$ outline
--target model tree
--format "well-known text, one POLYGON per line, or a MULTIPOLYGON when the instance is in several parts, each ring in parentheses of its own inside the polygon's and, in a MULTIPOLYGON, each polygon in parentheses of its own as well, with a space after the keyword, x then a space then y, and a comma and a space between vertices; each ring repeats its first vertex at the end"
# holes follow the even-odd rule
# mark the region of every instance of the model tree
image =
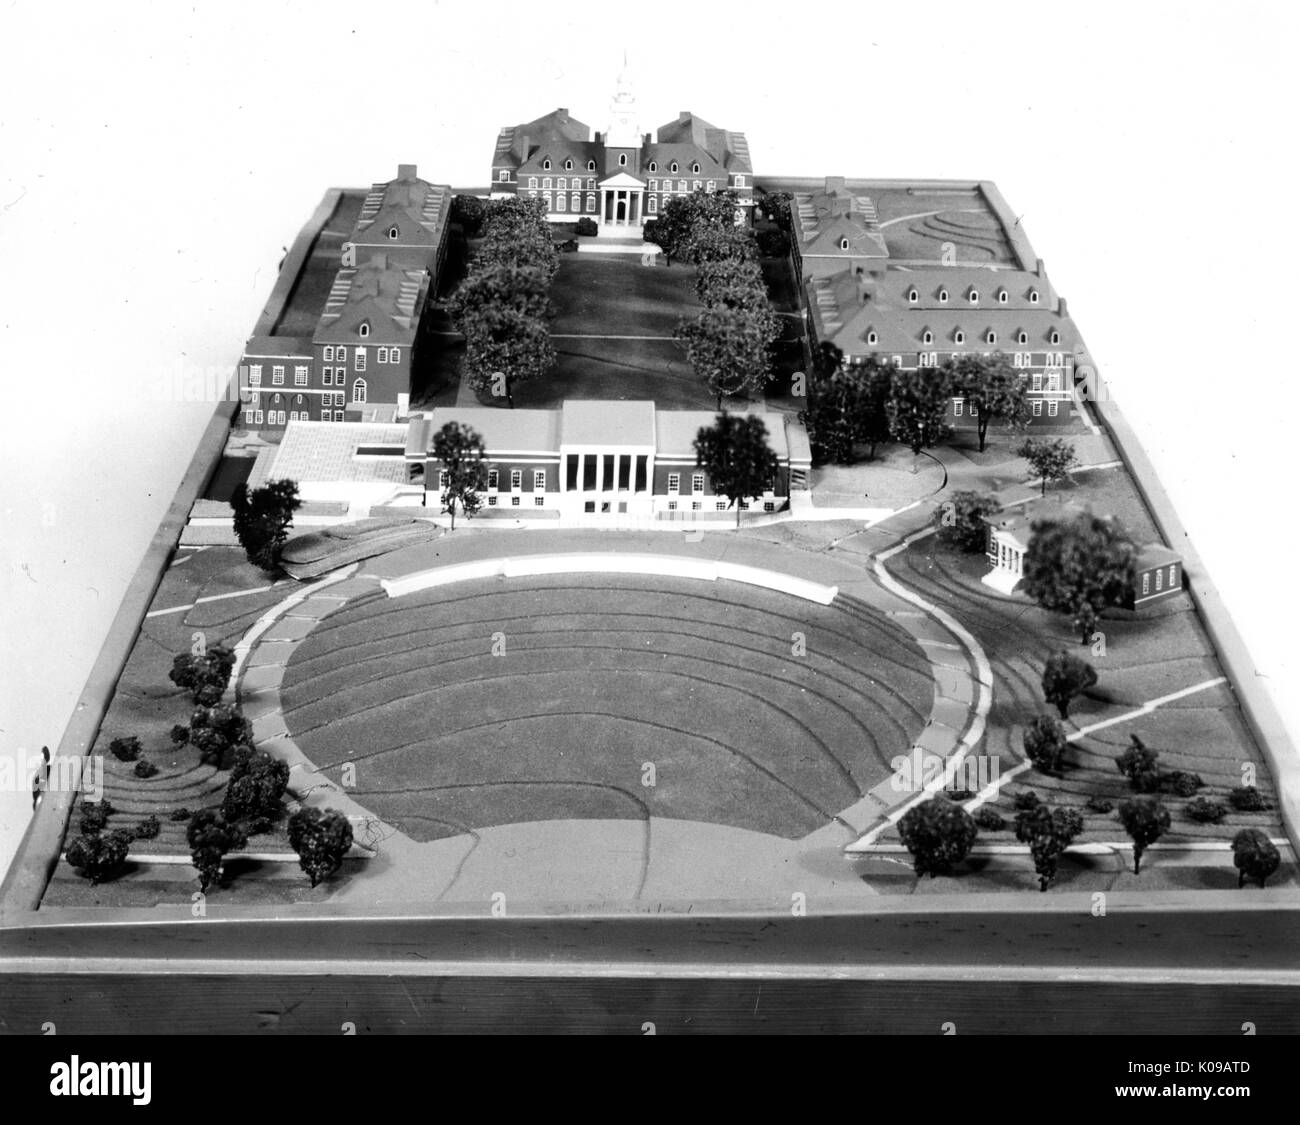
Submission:
POLYGON ((90 881, 92 886, 113 878, 121 869, 125 863, 133 837, 131 833, 120 830, 85 833, 75 838, 66 849, 66 862, 90 881))
POLYGON ((898 369, 894 372, 886 408, 892 437, 910 448, 915 458, 923 450, 949 437, 951 433, 946 417, 952 390, 949 374, 941 368, 920 368, 911 370, 898 369))
POLYGON ((461 328, 466 337, 466 354, 465 365, 471 387, 477 392, 505 398, 508 406, 513 409, 513 390, 517 385, 545 374, 556 362, 556 354, 546 322, 510 308, 491 306, 479 309, 462 320, 461 328))
POLYGON ((945 365, 953 385, 953 393, 963 398, 972 413, 976 414, 979 452, 985 451, 987 433, 990 423, 995 420, 1011 431, 1023 429, 1032 414, 1026 384, 1003 353, 996 352, 989 356, 970 353, 949 361, 945 365))
POLYGON ((179 654, 175 658, 168 678, 177 686, 189 691, 194 702, 208 706, 212 706, 219 702, 229 682, 236 656, 231 648, 217 644, 204 647, 200 652, 179 654))
POLYGON ((758 256, 758 247, 755 235, 750 230, 732 225, 720 226, 705 222, 696 222, 687 237, 680 246, 681 256, 698 266, 708 263, 726 261, 754 261, 758 256))
POLYGON ((1132 590, 1135 578, 1136 547, 1115 521, 1103 519, 1084 511, 1072 520, 1035 521, 1024 560, 1020 590, 1047 610, 1070 615, 1084 645, 1089 643, 1102 610, 1124 603, 1132 590))
POLYGON ((1032 719, 1025 729, 1023 740, 1025 754, 1039 772, 1050 775, 1059 774, 1068 741, 1060 722, 1049 714, 1042 714, 1032 719))
POLYGON ((1068 711, 1071 701, 1097 683, 1097 673, 1091 665, 1067 652, 1063 650, 1047 658, 1042 678, 1042 687, 1046 701, 1056 706, 1062 720, 1068 717, 1068 711))
POLYGON ((1140 796, 1121 801, 1118 810, 1119 819, 1134 844, 1134 874, 1139 874, 1142 855, 1149 846, 1158 841, 1171 824, 1171 816, 1157 798, 1152 796, 1140 796))
POLYGON ((771 311, 760 267, 754 261, 735 257, 707 261, 699 267, 696 280, 696 292, 704 306, 771 311))
POLYGON ((1238 832, 1232 842, 1234 864, 1239 872, 1239 888, 1244 887, 1248 880, 1256 882, 1263 888, 1268 877, 1274 873, 1280 864, 1280 854, 1277 848, 1262 830, 1255 828, 1245 828, 1238 832))
POLYGON ((710 257, 719 252, 729 257, 728 251, 743 253, 740 242, 730 242, 725 239, 710 239, 708 232, 717 232, 735 227, 734 214, 740 198, 735 191, 709 192, 698 190, 689 194, 675 196, 667 202, 654 222, 646 224, 644 237, 660 246, 669 265, 674 257, 697 262, 705 259, 698 256, 701 252, 710 257))
POLYGON ((861 363, 841 364, 842 354, 834 344, 824 343, 819 358, 818 369, 808 386, 808 404, 799 416, 807 430, 815 459, 820 463, 852 464, 856 459, 856 447, 861 444, 869 445, 868 460, 874 460, 878 444, 890 440, 890 430, 887 406, 895 368, 872 356, 861 363))
POLYGON ((454 531, 456 506, 458 502, 467 518, 473 517, 481 505, 479 493, 487 487, 487 473, 486 452, 480 435, 469 426, 452 421, 447 423, 434 435, 431 451, 446 479, 441 496, 442 509, 451 514, 451 527, 454 531))
POLYGON ((294 514, 301 504, 296 483, 290 480, 277 480, 250 491, 243 482, 235 486, 230 501, 234 514, 233 525, 235 533, 250 562, 267 572, 278 569, 280 552, 288 537, 294 514))
POLYGON ((1040 495, 1044 495, 1048 483, 1056 483, 1068 479, 1072 470, 1078 467, 1080 463, 1072 443, 1058 438, 1045 440, 1029 439, 1016 449, 1016 454, 1029 462, 1032 475, 1040 479, 1040 495))
POLYGON ((740 501, 761 495, 775 480, 780 463, 768 443, 768 432, 763 420, 754 416, 738 416, 722 412, 717 417, 713 426, 700 429, 694 442, 697 466, 705 471, 716 494, 724 495, 736 509, 736 526, 740 524, 740 501))
POLYGON ((1018 813, 1015 823, 1016 840, 1029 845, 1042 892, 1046 892, 1057 873, 1060 856, 1084 828, 1082 817, 1076 810, 1064 808, 1052 809, 1044 803, 1018 813))
POLYGON ((232 822, 245 822, 245 828, 251 835, 269 826, 264 823, 276 818, 281 810, 281 799, 287 787, 290 772, 288 764, 250 746, 241 746, 236 750, 221 808, 225 819, 232 822))
POLYGON ((947 500, 940 503, 936 509, 934 518, 940 540, 966 553, 978 553, 987 547, 988 528, 984 518, 1001 510, 998 501, 991 496, 971 491, 957 491, 947 500))
POLYGON ((487 265, 470 273, 449 300, 448 309, 458 330, 467 335, 466 323, 473 324, 475 314, 489 308, 505 308, 541 320, 550 316, 549 280, 542 268, 529 265, 506 264, 502 265, 487 265))
POLYGON ((1132 789, 1140 793, 1155 793, 1160 787, 1161 781, 1158 763, 1158 752, 1147 747, 1141 738, 1136 734, 1130 734, 1130 746, 1117 758, 1117 769, 1129 782, 1132 789))
POLYGON ((219 880, 224 856, 246 844, 246 838, 239 825, 227 821, 220 810, 208 808, 194 812, 187 827, 187 842, 191 850, 192 863, 199 873, 200 889, 205 892, 211 884, 219 880))
POLYGON ((696 373, 716 397, 718 410, 722 409, 723 397, 761 390, 771 379, 770 347, 779 332, 779 324, 769 308, 764 315, 757 315, 745 310, 719 307, 704 309, 696 319, 679 323, 674 335, 685 344, 688 358, 696 373))
POLYGON ((486 219, 487 210, 485 202, 476 196, 461 194, 453 196, 451 212, 451 221, 460 224, 466 238, 474 238, 480 234, 486 219))
POLYGON ((289 842, 299 857, 301 867, 308 876, 313 887, 337 871, 353 843, 353 834, 350 822, 344 814, 335 810, 304 807, 293 814, 288 824, 289 842))
POLYGON ((923 802, 908 810, 898 822, 901 840, 913 857, 914 869, 918 877, 946 875, 967 856, 979 831, 971 815, 959 805, 940 795, 923 802))

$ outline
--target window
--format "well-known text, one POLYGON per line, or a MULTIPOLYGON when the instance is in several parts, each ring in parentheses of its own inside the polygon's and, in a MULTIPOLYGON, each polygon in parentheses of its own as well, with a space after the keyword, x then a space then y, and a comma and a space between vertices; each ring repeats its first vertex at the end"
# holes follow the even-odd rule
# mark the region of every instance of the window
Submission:
POLYGON ((588 190, 594 189, 596 185, 594 178, 588 178, 586 186, 588 190))
POLYGON ((691 170, 693 174, 699 174, 701 170, 701 165, 697 162, 693 162, 691 170))
POLYGON ((339 363, 345 363, 347 359, 347 348, 344 346, 336 346, 335 351, 335 360, 339 363))
POLYGON ((667 508, 669 511, 673 511, 677 510, 678 506, 678 502, 675 500, 670 500, 667 504, 667 508))
POLYGON ((595 171, 596 165, 594 160, 588 160, 586 166, 588 171, 595 171))
POLYGON ((504 169, 499 171, 499 182, 509 182, 509 171, 504 169))
POLYGON ((997 295, 997 300, 1000 305, 1006 305, 1008 302, 1008 295, 1006 289, 999 289, 997 295))
POLYGON ((358 335, 362 338, 368 338, 370 334, 370 326, 367 321, 363 321, 358 327, 358 335))
MULTIPOLYGON (((366 370, 367 362, 367 353, 366 349, 362 347, 357 347, 355 353, 354 367, 357 372, 366 370)), ((362 334, 368 334, 368 326, 362 326, 367 328, 367 332, 362 334)))
POLYGON ((572 159, 566 159, 564 166, 565 170, 572 170, 573 166, 573 162, 572 159))
POLYGON ((685 192, 687 189, 687 182, 684 180, 678 180, 677 183, 677 190, 680 192, 685 192))
POLYGON ((382 346, 377 349, 377 363, 385 364, 389 362, 389 348, 382 346))
POLYGON ((701 511, 703 506, 702 502, 698 501, 693 501, 691 504, 691 511, 701 511))
POLYGON ((324 422, 328 422, 332 420, 332 412, 329 410, 321 410, 320 420, 324 422))
POLYGON ((849 239, 846 237, 842 237, 839 242, 839 248, 842 250, 849 250, 849 239))
POLYGON ((326 363, 334 362, 334 347, 327 344, 324 348, 323 358, 326 363))
POLYGON ((249 366, 249 386, 260 386, 262 378, 262 365, 258 364, 249 366))
POLYGON ((969 416, 972 418, 978 418, 978 407, 974 402, 969 405, 969 416))
POLYGON ((693 183, 693 191, 699 191, 702 187, 702 182, 696 179, 693 183))
POLYGON ((1149 572, 1147 572, 1142 575, 1142 594, 1145 596, 1149 594, 1150 590, 1150 582, 1151 576, 1149 572))
POLYGON ((305 386, 308 384, 309 370, 306 365, 295 365, 295 386, 305 386))
POLYGON ((553 181, 551 177, 544 177, 542 183, 542 189, 551 189, 553 186, 553 181))
MULTIPOLYGON (((551 170, 552 165, 550 159, 545 159, 542 166, 543 170, 547 171, 551 170)), ((549 187, 549 184, 545 185, 549 187)))
POLYGON ((280 386, 284 384, 285 368, 283 365, 273 365, 272 370, 272 385, 280 386))
POLYGON ((979 304, 979 293, 977 289, 971 288, 968 294, 969 303, 973 306, 979 304))
POLYGON ((965 335, 963 330, 957 329, 954 334, 954 342, 959 345, 965 344, 965 335))
POLYGON ((261 409, 254 412, 254 423, 261 426, 264 422, 264 413, 261 409))
POLYGON ((1043 375, 1040 373, 1035 373, 1032 377, 1032 390, 1035 392, 1041 392, 1043 388, 1043 375))
POLYGON ((536 492, 544 492, 546 488, 546 474, 545 470, 534 470, 533 489, 536 492))
POLYGON ((670 473, 668 476, 668 492, 675 494, 680 492, 680 473, 670 473))
POLYGON ((938 295, 938 300, 940 304, 946 304, 948 301, 948 291, 944 288, 940 288, 938 295))
POLYGON ((388 233, 388 239, 396 241, 399 237, 399 227, 395 226, 390 227, 388 233))
POLYGON ((720 511, 726 511, 728 506, 726 500, 720 500, 715 502, 715 510, 720 511))
POLYGON ((764 501, 763 508, 764 512, 770 513, 775 511, 775 505, 774 501, 764 501))
POLYGON ((535 507, 543 507, 545 504, 545 497, 542 495, 537 495, 534 499, 535 507))
POLYGON ((648 166, 648 171, 652 172, 652 173, 657 171, 657 162, 652 160, 648 166))
POLYGON ((498 487, 499 471, 495 469, 490 469, 488 472, 488 489, 495 491, 498 487))
POLYGON ((581 211, 581 197, 579 193, 575 192, 571 196, 570 204, 571 210, 576 212, 581 211))
POLYGON ((919 294, 916 288, 914 287, 908 290, 908 300, 910 304, 916 304, 919 300, 919 294))
POLYGON ((586 210, 589 212, 594 212, 596 208, 596 198, 594 194, 589 193, 586 198, 586 210))
POLYGON ((619 155, 618 162, 620 167, 625 167, 627 164, 627 153, 620 153, 619 155))
POLYGON ((1051 400, 1048 404, 1048 415, 1052 417, 1056 417, 1058 413, 1059 401, 1057 400, 1051 400))
POLYGON ((438 488, 443 491, 447 488, 449 481, 449 475, 447 470, 443 469, 438 471, 438 488))
POLYGON ((497 506, 498 497, 494 495, 488 497, 488 506, 497 506))
POLYGON ((918 354, 918 366, 923 367, 935 367, 938 363, 938 352, 922 352, 918 354))
POLYGON ((367 400, 367 386, 365 380, 358 379, 353 382, 353 403, 365 403, 367 400))
POLYGON ((711 179, 706 181, 706 193, 714 193, 716 189, 714 180, 711 179))
POLYGON ((1163 588, 1163 570, 1157 570, 1155 573, 1155 588, 1156 592, 1161 592, 1163 588))
POLYGON ((746 186, 745 181, 745 176, 739 174, 734 177, 735 182, 734 186, 739 188, 746 186))
POLYGON ((705 485, 705 477, 703 473, 696 473, 692 475, 692 493, 703 493, 705 485))
POLYGON ((511 470, 510 479, 510 486, 512 491, 518 491, 522 486, 522 470, 511 470))
POLYGON ((557 194, 556 202, 558 211, 567 211, 567 197, 563 194, 557 194))
POLYGON ((992 345, 997 343, 997 333, 993 329, 989 329, 986 335, 986 342, 992 345))
POLYGON ((325 367, 322 371, 322 383, 326 386, 332 386, 334 379, 334 369, 331 367, 325 367))
POLYGON ((1049 337, 1049 341, 1051 345, 1055 346, 1060 344, 1060 336, 1059 331, 1053 329, 1049 337))
POLYGON ((1042 400, 1034 400, 1032 403, 1032 413, 1034 417, 1038 417, 1042 415, 1042 410, 1043 404, 1042 400))
POLYGON ((1017 343, 1023 346, 1028 343, 1028 335, 1023 329, 1017 332, 1017 343))
POLYGON ((1176 579, 1176 564, 1171 564, 1168 569, 1168 583, 1171 588, 1176 584, 1175 577, 1176 579))
POLYGON ((1030 303, 1036 306, 1039 302, 1039 295, 1037 290, 1032 287, 1028 294, 1030 303))
POLYGON ((1053 392, 1059 392, 1061 389, 1061 376, 1059 372, 1054 372, 1047 375, 1047 390, 1053 392))
POLYGON ((515 507, 520 506, 521 500, 520 496, 514 494, 511 498, 511 505, 515 507))
POLYGON ((678 163, 675 161, 670 164, 669 172, 676 174, 679 169, 678 163))
POLYGON ((649 182, 649 190, 653 192, 658 190, 658 185, 657 180, 651 179, 649 182))
POLYGON ((876 346, 878 342, 878 335, 874 329, 868 331, 866 338, 866 343, 870 346, 876 346))
POLYGON ((953 415, 959 417, 963 415, 963 407, 964 405, 963 400, 958 398, 953 400, 953 415))
POLYGON ((927 328, 922 335, 922 343, 926 345, 931 345, 933 342, 933 332, 927 328))
POLYGON ((657 196, 650 196, 648 207, 648 212, 652 214, 657 213, 657 204, 658 200, 657 196))
POLYGON ((535 190, 538 186, 538 179, 534 176, 530 176, 528 180, 528 187, 535 190))

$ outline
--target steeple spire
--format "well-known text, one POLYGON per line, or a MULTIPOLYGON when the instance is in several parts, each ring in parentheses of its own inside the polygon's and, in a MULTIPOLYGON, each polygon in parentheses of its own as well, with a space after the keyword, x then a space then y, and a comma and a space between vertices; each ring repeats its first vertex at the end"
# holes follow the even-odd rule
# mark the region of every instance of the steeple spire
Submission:
POLYGON ((605 140, 606 146, 612 148, 640 148, 641 138, 635 96, 631 83, 626 49, 624 49, 623 66, 617 78, 615 95, 611 105, 610 123, 605 140))

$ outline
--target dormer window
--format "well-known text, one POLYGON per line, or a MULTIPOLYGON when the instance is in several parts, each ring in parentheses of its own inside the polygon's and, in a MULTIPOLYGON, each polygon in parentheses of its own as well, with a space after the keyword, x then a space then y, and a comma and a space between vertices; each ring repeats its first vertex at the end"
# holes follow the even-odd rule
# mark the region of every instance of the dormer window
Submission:
POLYGON ((627 164, 627 153, 620 153, 619 155, 618 162, 620 167, 625 167, 627 164))
POLYGON ((675 161, 671 163, 669 171, 672 173, 677 173, 679 169, 678 163, 675 161))
POLYGON ((941 288, 938 293, 938 300, 940 304, 947 304, 949 295, 946 288, 941 288))
POLYGON ((1028 334, 1022 329, 1017 334, 1017 343, 1022 346, 1028 344, 1028 334))
POLYGON ((701 170, 701 166, 698 162, 694 162, 692 166, 692 174, 699 174, 701 170))
POLYGON ((573 169, 573 163, 572 159, 566 159, 564 166, 564 169, 567 171, 573 169))
POLYGON ((1060 332, 1054 329, 1050 332, 1049 341, 1053 346, 1060 345, 1060 332))
POLYGON ((977 289, 972 288, 969 290, 968 297, 969 303, 973 306, 979 304, 979 293, 977 289))
POLYGON ((995 330, 989 329, 986 335, 986 342, 991 345, 997 344, 997 334, 995 330))
POLYGON ((1029 292, 1029 300, 1031 304, 1036 305, 1039 303, 1039 295, 1037 290, 1032 288, 1029 292))
POLYGON ((543 170, 547 171, 551 170, 552 164, 549 158, 543 161, 543 170))
POLYGON ((1004 289, 999 289, 997 296, 998 303, 1005 306, 1008 302, 1008 292, 1004 289))
POLYGON ((954 342, 959 345, 965 344, 965 335, 963 330, 957 329, 954 334, 954 342))
POLYGON ((399 236, 399 231, 397 226, 391 226, 388 232, 388 238, 391 240, 397 240, 399 236))
POLYGON ((588 160, 586 166, 588 171, 596 171, 596 165, 594 160, 588 160))
POLYGON ((877 345, 878 341, 878 335, 874 329, 869 329, 866 335, 866 342, 868 345, 873 347, 877 345))
POLYGON ((839 244, 839 248, 842 250, 849 250, 849 239, 846 237, 841 237, 839 244))
POLYGON ((367 321, 363 321, 358 327, 358 335, 362 338, 367 338, 370 334, 370 326, 367 321))
POLYGON ((916 304, 919 300, 919 294, 917 289, 914 287, 908 291, 908 300, 910 304, 916 304))
POLYGON ((933 344, 933 332, 927 328, 922 332, 922 343, 927 346, 933 344))
POLYGON ((657 172, 657 161, 650 161, 647 169, 651 172, 657 172))

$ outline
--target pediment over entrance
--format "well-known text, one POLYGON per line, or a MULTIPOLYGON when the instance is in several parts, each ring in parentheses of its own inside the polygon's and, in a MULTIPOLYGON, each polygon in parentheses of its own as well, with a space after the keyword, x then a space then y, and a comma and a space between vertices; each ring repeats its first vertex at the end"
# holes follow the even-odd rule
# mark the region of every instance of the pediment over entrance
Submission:
POLYGON ((642 190, 646 189, 646 181, 628 173, 620 171, 614 175, 598 182, 598 187, 602 189, 623 190, 627 189, 642 190))

